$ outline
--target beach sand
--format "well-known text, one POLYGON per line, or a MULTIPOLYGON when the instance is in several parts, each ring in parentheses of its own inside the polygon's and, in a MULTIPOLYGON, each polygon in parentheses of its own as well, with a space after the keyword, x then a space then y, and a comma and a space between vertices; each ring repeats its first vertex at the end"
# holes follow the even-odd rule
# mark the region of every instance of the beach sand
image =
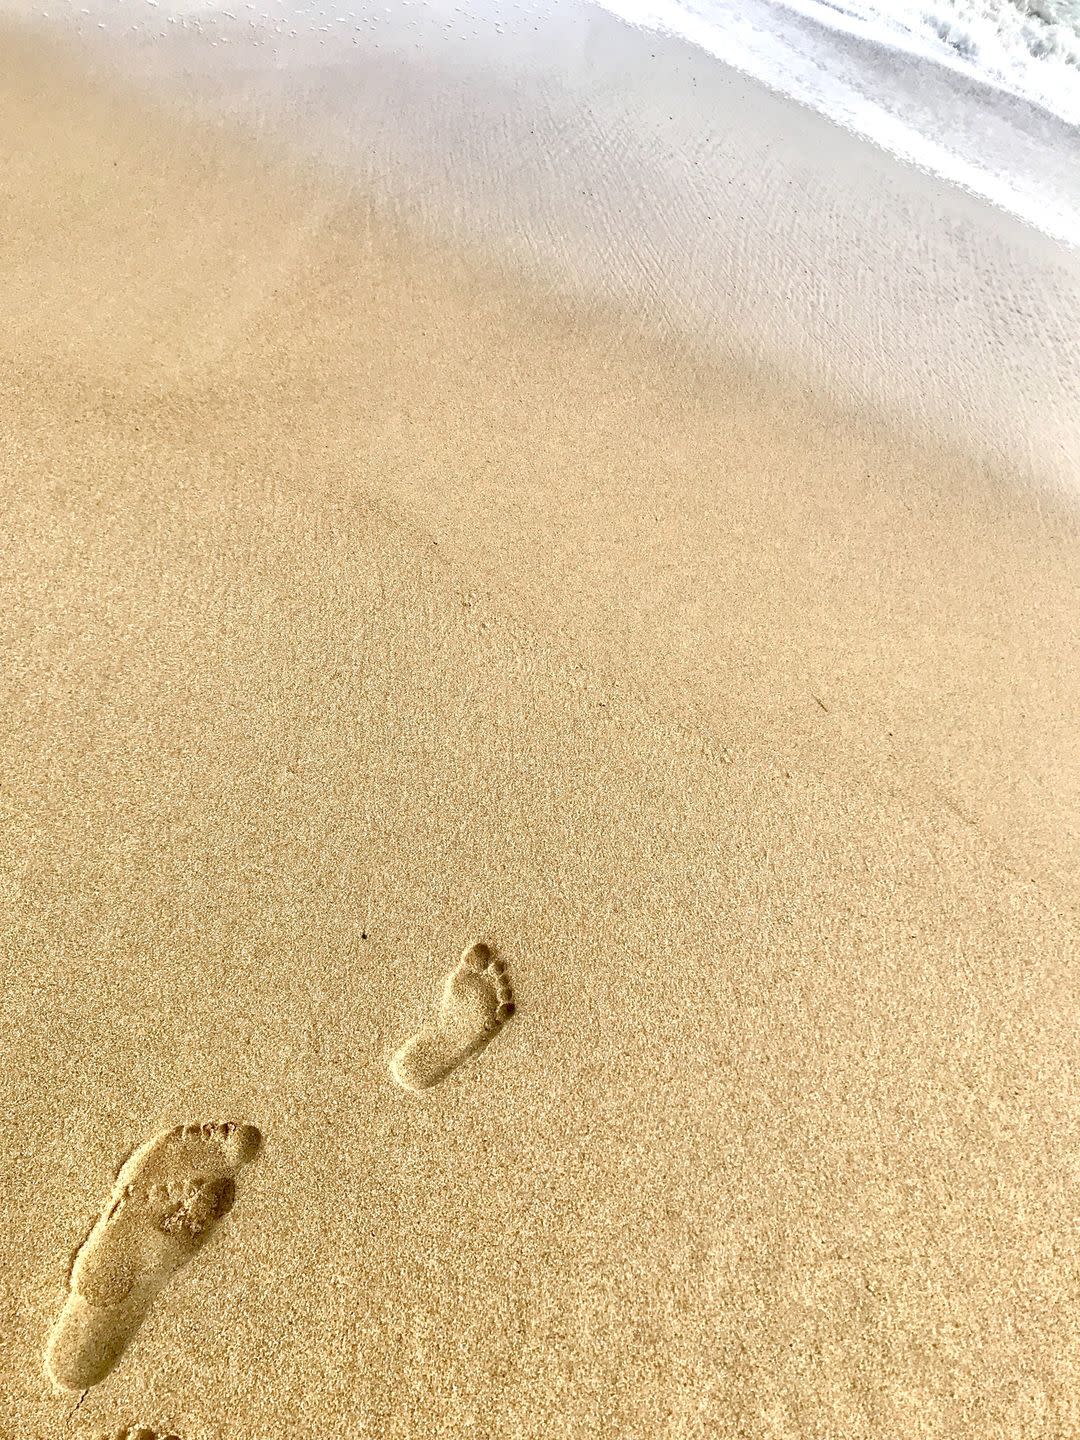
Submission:
MULTIPOLYGON (((871 407, 811 382, 806 362, 724 352, 610 296, 563 292, 410 219, 336 173, 149 98, 46 40, 6 31, 0 126, 9 138, 0 249, 3 273, 0 597, 5 725, 0 736, 4 1117, 0 1251, 0 1432, 26 1440, 104 1434, 138 1422, 189 1440, 285 1436, 1066 1437, 1080 1432, 1076 1202, 1077 508, 1063 483, 1063 394, 1051 390, 1045 455, 1028 406, 1022 466, 978 435, 871 407), (83 1393, 52 1384, 44 1363, 61 1311, 113 1347, 112 1368, 83 1393), (211 1121, 257 1126, 261 1145, 232 1153, 238 1131, 169 1137, 171 1127, 211 1121)), ((987 211, 987 246, 1027 243, 987 211)), ((910 175, 933 216, 941 189, 910 175)))

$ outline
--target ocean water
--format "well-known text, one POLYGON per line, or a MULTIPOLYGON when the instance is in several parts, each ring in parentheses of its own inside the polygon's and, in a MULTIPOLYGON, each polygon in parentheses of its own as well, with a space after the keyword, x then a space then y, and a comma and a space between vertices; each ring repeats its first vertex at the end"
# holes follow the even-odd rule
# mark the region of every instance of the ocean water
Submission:
POLYGON ((1044 232, 1073 246, 1080 245, 1080 0, 600 0, 608 10, 635 26, 678 36, 899 156, 1008 210, 1044 232))
POLYGON ((785 0, 783 8, 799 12, 821 22, 902 48, 982 80, 1042 106, 1074 125, 1080 123, 1080 0, 938 0, 938 4, 920 4, 907 0, 864 0, 785 0))
MULTIPOLYGON (((837 36, 856 38, 944 67, 1046 109, 1071 125, 1080 125, 1080 0, 883 0, 760 0, 750 5, 731 0, 601 0, 607 7, 630 21, 704 43, 717 53, 755 37, 763 51, 770 36, 781 46, 786 35, 807 33, 789 24, 795 16, 837 36)), ((812 57, 820 65, 824 54, 812 57)))

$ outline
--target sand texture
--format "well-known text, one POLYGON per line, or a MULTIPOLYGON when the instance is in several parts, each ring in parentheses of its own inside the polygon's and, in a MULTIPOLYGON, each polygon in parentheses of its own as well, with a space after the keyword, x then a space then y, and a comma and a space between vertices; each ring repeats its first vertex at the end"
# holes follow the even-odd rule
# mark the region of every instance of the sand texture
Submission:
POLYGON ((0 1434, 31 1440, 150 1432, 190 1440, 483 1437, 1062 1440, 1080 1433, 1077 1192, 1078 558, 1076 501, 944 437, 661 334, 611 301, 570 301, 392 218, 370 193, 154 104, 14 29, 1 34, 0 133, 7 137, 0 231, 0 686, 3 1131, 0 1248, 0 1434))

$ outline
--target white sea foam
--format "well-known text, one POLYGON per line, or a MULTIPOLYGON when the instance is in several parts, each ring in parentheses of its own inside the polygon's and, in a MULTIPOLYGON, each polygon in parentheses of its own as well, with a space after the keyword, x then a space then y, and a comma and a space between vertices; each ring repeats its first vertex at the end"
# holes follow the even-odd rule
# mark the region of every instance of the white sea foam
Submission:
POLYGON ((939 0, 933 8, 907 0, 779 0, 782 7, 831 26, 919 54, 1042 106, 1071 124, 1080 124, 1080 0, 950 0, 939 0))
POLYGON ((909 161, 994 202, 1069 245, 1080 241, 1080 0, 937 0, 933 10, 905 0, 616 0, 600 0, 608 10, 634 25, 678 36, 909 161))
POLYGON ((1080 125, 1080 0, 938 0, 933 8, 906 0, 759 0, 752 4, 724 0, 600 0, 610 9, 631 21, 682 35, 724 44, 754 35, 761 41, 770 36, 781 43, 787 38, 784 21, 794 15, 836 35, 847 35, 935 63, 1040 106, 1072 125, 1080 125))

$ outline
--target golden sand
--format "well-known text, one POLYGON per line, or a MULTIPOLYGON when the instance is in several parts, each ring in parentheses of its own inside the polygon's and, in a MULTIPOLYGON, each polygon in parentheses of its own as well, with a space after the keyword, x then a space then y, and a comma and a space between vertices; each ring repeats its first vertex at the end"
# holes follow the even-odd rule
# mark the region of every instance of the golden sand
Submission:
POLYGON ((233 1437, 1069 1437, 1080 1430, 1076 1202, 1076 513, 953 447, 647 335, 613 309, 564 306, 404 229, 318 175, 274 170, 242 143, 164 116, 7 35, 0 126, 20 141, 4 176, 0 594, 4 1127, 0 1294, 0 1433, 33 1440, 149 1425, 187 1440, 233 1437), (59 1316, 93 1306, 91 1332, 109 1353, 104 1375, 82 1394, 52 1383, 44 1359, 59 1316), (175 1125, 243 1121, 262 1132, 257 1164, 215 1161, 175 1125))

